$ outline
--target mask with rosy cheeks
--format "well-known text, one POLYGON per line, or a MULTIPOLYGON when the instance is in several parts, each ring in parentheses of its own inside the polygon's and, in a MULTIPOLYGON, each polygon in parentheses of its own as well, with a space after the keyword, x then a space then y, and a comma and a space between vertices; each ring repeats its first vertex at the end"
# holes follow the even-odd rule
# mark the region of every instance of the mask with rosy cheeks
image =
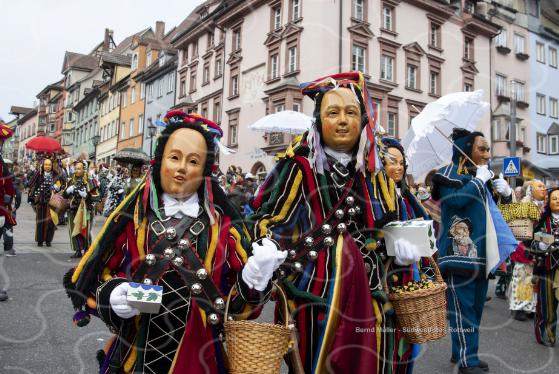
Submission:
POLYGON ((534 199, 535 200, 539 201, 543 201, 545 197, 545 193, 546 189, 545 185, 539 180, 534 180, 532 184, 532 195, 534 199))
POLYGON ((84 173, 84 167, 82 163, 77 163, 75 166, 75 170, 74 172, 75 176, 79 178, 83 177, 84 173))
POLYGON ((552 213, 559 214, 559 190, 555 190, 550 194, 549 199, 550 208, 552 212, 552 213))
POLYGON ((323 96, 321 104, 320 115, 322 126, 322 137, 326 145, 339 152, 347 153, 353 149, 359 139, 361 127, 361 113, 360 104, 355 97, 352 90, 348 88, 339 88, 335 91, 329 91, 323 96))
POLYGON ((208 152, 206 142, 202 134, 195 130, 189 129, 179 129, 172 133, 165 146, 161 163, 160 180, 161 178, 161 187, 163 191, 179 201, 185 201, 191 197, 197 191, 204 179, 203 174, 208 152))
POLYGON ((489 144, 485 138, 481 136, 476 136, 472 150, 472 156, 471 154, 472 161, 479 166, 488 165, 491 156, 489 152, 490 150, 489 144))
POLYGON ((140 175, 140 167, 138 166, 134 166, 131 171, 131 176, 134 178, 138 178, 140 175))
POLYGON ((402 154, 399 150, 393 147, 388 147, 388 153, 393 156, 390 160, 387 155, 384 158, 384 162, 383 162, 385 170, 387 176, 392 179, 397 183, 401 180, 404 174, 404 162, 402 154))
POLYGON ((48 159, 47 158, 44 162, 43 167, 44 171, 50 172, 52 169, 52 161, 48 159))

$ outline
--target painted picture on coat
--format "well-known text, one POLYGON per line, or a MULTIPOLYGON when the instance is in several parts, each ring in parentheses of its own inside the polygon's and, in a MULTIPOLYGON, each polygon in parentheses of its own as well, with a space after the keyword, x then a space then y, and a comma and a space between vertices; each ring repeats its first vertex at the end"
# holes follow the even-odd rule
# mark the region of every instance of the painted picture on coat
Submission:
POLYGON ((473 258, 478 257, 477 251, 477 247, 473 242, 470 236, 473 231, 473 225, 469 218, 462 219, 456 215, 454 215, 451 220, 448 232, 448 237, 451 241, 452 245, 447 248, 447 253, 452 253, 456 256, 472 257, 473 258))

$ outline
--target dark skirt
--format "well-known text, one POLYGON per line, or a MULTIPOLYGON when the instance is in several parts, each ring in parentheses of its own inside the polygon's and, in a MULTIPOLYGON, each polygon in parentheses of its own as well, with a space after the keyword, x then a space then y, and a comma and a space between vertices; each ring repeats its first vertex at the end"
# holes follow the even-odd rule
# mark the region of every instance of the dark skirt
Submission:
POLYGON ((52 219, 51 215, 51 211, 47 204, 35 204, 36 212, 36 236, 35 241, 39 243, 46 242, 52 242, 54 236, 55 230, 55 225, 52 219))

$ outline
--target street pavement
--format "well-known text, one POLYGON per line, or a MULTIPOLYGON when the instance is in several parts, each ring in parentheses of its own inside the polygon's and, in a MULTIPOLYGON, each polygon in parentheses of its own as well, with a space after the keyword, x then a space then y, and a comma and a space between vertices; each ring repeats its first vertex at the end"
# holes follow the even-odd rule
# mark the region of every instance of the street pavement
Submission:
MULTIPOLYGON (((69 300, 63 291, 62 282, 63 273, 76 265, 78 261, 69 259, 70 251, 67 226, 62 226, 57 230, 52 247, 35 247, 34 242, 34 215, 30 206, 22 206, 18 214, 18 225, 15 230, 15 247, 18 257, 0 256, 0 287, 8 290, 9 300, 0 303, 0 373, 73 373, 93 374, 98 372, 95 357, 96 350, 103 349, 112 335, 101 321, 94 317, 88 326, 81 328, 75 326, 72 321, 73 311, 69 300)), ((546 348, 536 342, 532 320, 520 322, 511 318, 507 301, 496 298, 494 294, 495 284, 491 281, 489 294, 493 299, 486 303, 480 334, 480 357, 490 364, 490 373, 559 373, 559 348, 546 348)), ((457 373, 455 365, 450 363, 451 348, 450 333, 440 341, 423 345, 421 353, 415 363, 414 373, 457 373)), ((263 322, 272 322, 273 306, 270 302, 265 308, 259 320, 263 322)), ((106 218, 97 215, 93 230, 94 234, 99 233, 106 218)), ((372 368, 363 368, 362 373, 370 373, 372 368)), ((284 366, 282 374, 287 373, 284 366)))

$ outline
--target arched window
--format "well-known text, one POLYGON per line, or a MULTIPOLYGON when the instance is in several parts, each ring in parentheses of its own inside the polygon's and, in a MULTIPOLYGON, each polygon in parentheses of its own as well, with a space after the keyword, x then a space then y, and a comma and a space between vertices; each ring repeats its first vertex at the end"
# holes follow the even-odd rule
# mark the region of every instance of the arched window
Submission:
POLYGON ((136 54, 134 54, 132 64, 132 71, 137 70, 138 66, 138 55, 136 54))

